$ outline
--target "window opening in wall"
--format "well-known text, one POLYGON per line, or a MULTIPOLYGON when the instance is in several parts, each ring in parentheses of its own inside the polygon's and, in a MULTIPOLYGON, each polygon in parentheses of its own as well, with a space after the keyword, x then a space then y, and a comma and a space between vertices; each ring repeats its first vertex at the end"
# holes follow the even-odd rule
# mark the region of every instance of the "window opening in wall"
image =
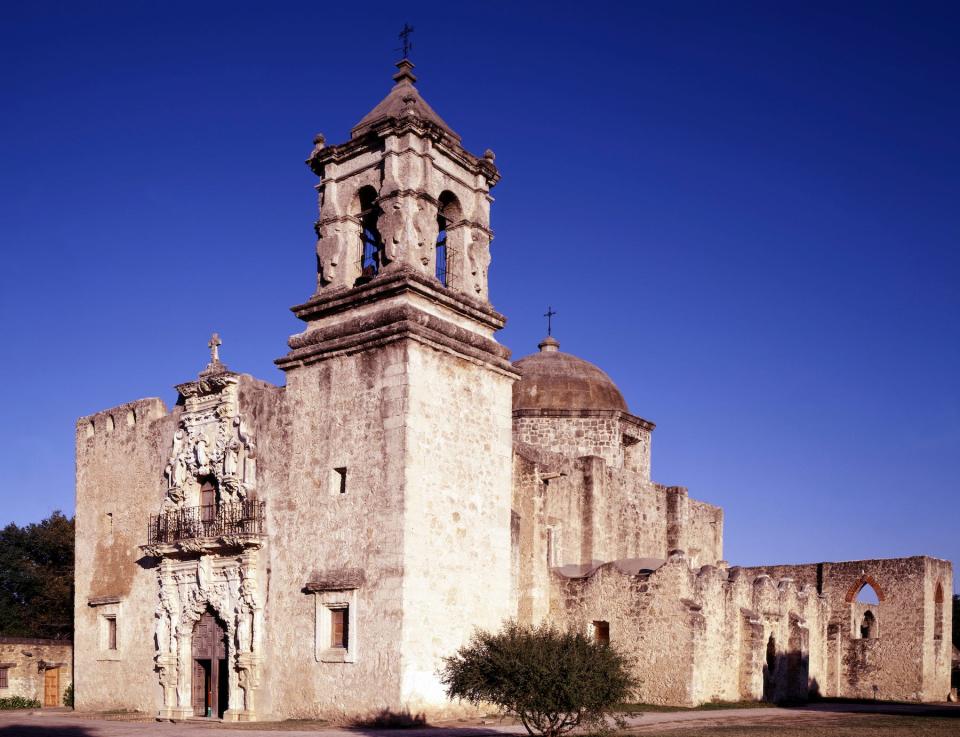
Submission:
POLYGON ((361 252, 360 257, 360 277, 357 283, 365 283, 378 274, 381 267, 382 240, 377 225, 381 210, 377 203, 377 191, 372 187, 366 186, 361 188, 358 194, 360 202, 360 212, 358 216, 360 221, 361 252))
POLYGON ((347 490, 347 467, 338 467, 333 469, 332 469, 330 481, 331 481, 331 492, 335 494, 346 494, 347 490))
POLYGON ((106 616, 106 642, 108 650, 117 650, 117 623, 116 616, 106 616))
POLYGON ((872 639, 876 637, 876 619, 873 613, 868 609, 864 614, 860 626, 860 635, 861 639, 872 639))
POLYGON ((546 555, 548 568, 554 566, 554 530, 551 528, 547 528, 546 533, 546 555))
POLYGON ((942 640, 943 636, 944 612, 944 594, 942 584, 938 582, 935 590, 934 601, 935 605, 934 628, 934 640, 942 640))
POLYGON ((875 589, 869 583, 865 583, 860 589, 855 601, 866 604, 879 604, 879 597, 875 589))
POLYGON ((8 678, 8 667, 0 667, 0 689, 5 689, 9 687, 8 678))
POLYGON ((331 625, 330 629, 331 633, 331 640, 330 647, 336 649, 348 649, 349 643, 349 607, 330 608, 331 625))
POLYGON ((610 627, 609 622, 601 620, 593 621, 593 629, 594 641, 600 644, 610 644, 610 627))
POLYGON ((201 483, 200 498, 200 504, 201 522, 203 526, 205 536, 209 536, 213 531, 211 528, 215 525, 216 519, 216 500, 217 496, 216 487, 211 479, 206 479, 201 483))

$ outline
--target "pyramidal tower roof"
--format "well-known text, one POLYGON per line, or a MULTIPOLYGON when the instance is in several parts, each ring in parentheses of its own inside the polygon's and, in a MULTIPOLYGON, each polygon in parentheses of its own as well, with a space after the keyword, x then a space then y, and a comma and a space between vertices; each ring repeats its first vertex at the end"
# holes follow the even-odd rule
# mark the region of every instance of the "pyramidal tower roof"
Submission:
POLYGON ((351 132, 351 138, 358 138, 374 128, 379 122, 390 119, 398 119, 408 116, 414 116, 434 124, 454 139, 458 144, 462 140, 423 98, 415 86, 416 77, 412 72, 414 64, 405 58, 396 64, 398 71, 393 76, 395 83, 389 94, 354 126, 351 132))

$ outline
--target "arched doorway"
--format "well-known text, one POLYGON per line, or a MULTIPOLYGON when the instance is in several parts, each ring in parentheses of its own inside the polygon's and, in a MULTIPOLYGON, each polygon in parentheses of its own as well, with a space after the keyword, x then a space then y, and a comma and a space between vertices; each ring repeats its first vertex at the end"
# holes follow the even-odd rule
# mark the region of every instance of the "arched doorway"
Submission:
POLYGON ((228 707, 229 696, 227 654, 227 636, 223 627, 211 611, 207 610, 194 626, 192 638, 192 701, 195 716, 221 718, 228 707))
POLYGON ((777 650, 776 639, 772 633, 767 642, 765 656, 765 661, 763 669, 763 701, 773 702, 776 688, 775 676, 777 661, 777 650))

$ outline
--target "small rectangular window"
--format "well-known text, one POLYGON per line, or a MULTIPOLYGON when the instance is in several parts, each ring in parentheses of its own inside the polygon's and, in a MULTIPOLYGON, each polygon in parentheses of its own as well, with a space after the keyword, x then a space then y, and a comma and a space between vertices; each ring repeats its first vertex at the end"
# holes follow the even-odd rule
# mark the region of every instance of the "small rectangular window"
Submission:
POLYGON ((337 467, 332 470, 330 479, 331 487, 331 493, 336 494, 345 494, 347 490, 347 467, 337 467))
POLYGON ((348 649, 349 641, 349 624, 348 607, 341 607, 330 610, 331 620, 331 648, 340 649, 348 649))
POLYGON ((117 623, 115 615, 106 617, 107 633, 106 641, 107 641, 107 650, 117 650, 117 623))
POLYGON ((0 667, 0 689, 5 689, 9 687, 8 680, 8 667, 0 667))
POLYGON ((610 644, 610 631, 609 622, 605 621, 594 621, 593 624, 594 640, 599 644, 610 644))

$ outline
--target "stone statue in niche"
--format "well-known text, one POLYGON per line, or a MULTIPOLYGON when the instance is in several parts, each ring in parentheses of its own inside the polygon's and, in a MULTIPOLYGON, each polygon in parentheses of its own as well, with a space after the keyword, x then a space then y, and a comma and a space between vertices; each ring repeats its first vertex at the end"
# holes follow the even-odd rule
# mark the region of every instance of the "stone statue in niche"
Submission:
POLYGON ((202 435, 194 441, 194 452, 196 469, 199 474, 210 473, 209 463, 210 459, 208 447, 208 441, 202 435))
POLYGON ((488 300, 488 272, 491 260, 490 251, 490 236, 486 231, 479 228, 472 228, 471 238, 467 253, 467 263, 470 279, 470 284, 474 295, 481 299, 488 300))
POLYGON ((404 235, 408 225, 408 219, 404 210, 402 198, 394 198, 388 203, 384 203, 377 225, 383 245, 383 257, 385 265, 401 261, 406 249, 406 244, 410 242, 410 238, 404 235))
POLYGON ((347 242, 348 238, 348 230, 345 224, 337 221, 324 222, 319 226, 318 239, 316 246, 318 269, 318 287, 322 287, 332 284, 343 285, 344 275, 341 271, 341 265, 346 268, 348 256, 347 242))
POLYGON ((419 256, 419 264, 427 274, 433 275, 435 271, 436 244, 439 233, 439 226, 436 206, 424 200, 418 200, 415 223, 416 239, 416 244, 419 256))

